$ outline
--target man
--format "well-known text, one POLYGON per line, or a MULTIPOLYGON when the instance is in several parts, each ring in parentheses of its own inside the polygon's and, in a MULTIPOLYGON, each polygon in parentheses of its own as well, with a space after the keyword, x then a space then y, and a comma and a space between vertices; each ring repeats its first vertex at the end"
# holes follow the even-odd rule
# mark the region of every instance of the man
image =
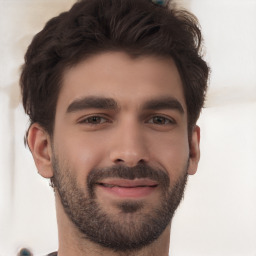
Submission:
POLYGON ((168 256, 171 223, 172 217, 182 198, 188 175, 196 172, 200 154, 199 148, 200 130, 196 123, 203 105, 207 84, 208 68, 200 55, 201 34, 195 17, 187 12, 168 8, 168 4, 157 4, 147 0, 84 0, 75 4, 69 12, 63 13, 49 21, 41 32, 36 35, 27 51, 21 77, 21 85, 24 108, 30 118, 31 124, 26 138, 40 175, 50 179, 55 192, 59 239, 58 256, 77 255, 151 255, 168 256))

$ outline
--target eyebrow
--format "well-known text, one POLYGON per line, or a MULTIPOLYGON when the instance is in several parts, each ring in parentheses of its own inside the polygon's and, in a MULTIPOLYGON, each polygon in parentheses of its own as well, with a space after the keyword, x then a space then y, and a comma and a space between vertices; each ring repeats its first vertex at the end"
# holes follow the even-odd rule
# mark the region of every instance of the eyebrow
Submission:
MULTIPOLYGON (((82 110, 96 108, 94 109, 99 109, 118 110, 119 108, 118 104, 114 99, 110 98, 92 96, 88 96, 83 98, 74 100, 68 107, 66 113, 70 113, 82 110)), ((176 99, 172 97, 161 97, 159 98, 150 100, 146 102, 142 105, 142 110, 155 110, 168 109, 172 109, 176 110, 182 114, 184 114, 184 110, 180 102, 176 99)))
POLYGON ((146 110, 155 110, 168 109, 172 109, 176 110, 182 114, 184 114, 185 111, 184 110, 181 103, 175 98, 171 97, 161 97, 157 99, 153 99, 148 101, 144 104, 142 108, 146 110))
POLYGON ((66 112, 68 113, 75 112, 81 110, 94 108, 97 109, 109 109, 114 110, 118 109, 118 105, 116 101, 115 100, 111 98, 98 97, 92 96, 88 96, 90 97, 86 97, 79 99, 77 99, 71 103, 68 107, 66 112))

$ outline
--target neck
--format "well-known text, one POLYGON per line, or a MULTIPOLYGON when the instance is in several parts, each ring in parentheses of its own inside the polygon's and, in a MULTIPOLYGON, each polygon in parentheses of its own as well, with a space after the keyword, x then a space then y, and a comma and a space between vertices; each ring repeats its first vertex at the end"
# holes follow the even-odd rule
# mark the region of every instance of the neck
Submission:
POLYGON ((82 256, 98 256, 102 255, 107 256, 161 256, 168 256, 169 251, 170 229, 170 225, 166 228, 159 238, 149 245, 141 249, 136 251, 126 252, 116 252, 110 249, 101 246, 92 242, 87 239, 80 233, 67 216, 64 211, 61 204, 56 195, 56 208, 58 225, 59 243, 58 256, 67 256, 71 255, 82 256))

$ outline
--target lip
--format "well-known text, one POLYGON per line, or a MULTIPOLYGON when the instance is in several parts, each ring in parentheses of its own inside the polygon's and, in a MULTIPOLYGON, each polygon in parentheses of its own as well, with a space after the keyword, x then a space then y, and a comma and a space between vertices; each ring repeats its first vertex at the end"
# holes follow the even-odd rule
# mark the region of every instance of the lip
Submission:
POLYGON ((139 198, 144 197, 149 195, 157 188, 158 184, 158 183, 152 180, 148 179, 137 179, 133 180, 121 179, 107 179, 96 183, 98 187, 105 192, 113 195, 117 197, 126 198, 139 198))

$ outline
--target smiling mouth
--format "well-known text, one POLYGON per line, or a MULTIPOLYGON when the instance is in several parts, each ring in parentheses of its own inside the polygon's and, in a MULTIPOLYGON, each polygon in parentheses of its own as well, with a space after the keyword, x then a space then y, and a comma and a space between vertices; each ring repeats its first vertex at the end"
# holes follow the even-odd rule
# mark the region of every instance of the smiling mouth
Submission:
POLYGON ((104 193, 108 193, 117 197, 126 198, 138 198, 147 196, 153 192, 158 186, 159 185, 155 182, 151 180, 145 179, 130 180, 122 179, 114 179, 112 180, 108 180, 96 183, 96 185, 104 191, 104 193))
POLYGON ((98 185, 110 188, 116 187, 125 188, 138 188, 143 187, 141 188, 146 187, 155 187, 159 186, 157 184, 153 185, 145 185, 129 186, 113 185, 113 184, 97 183, 97 185, 98 185))
POLYGON ((113 178, 107 178, 107 179, 100 181, 96 184, 106 187, 111 187, 109 188, 116 187, 130 188, 141 187, 154 187, 158 186, 158 184, 157 182, 147 178, 142 178, 130 180, 131 179, 113 178))

